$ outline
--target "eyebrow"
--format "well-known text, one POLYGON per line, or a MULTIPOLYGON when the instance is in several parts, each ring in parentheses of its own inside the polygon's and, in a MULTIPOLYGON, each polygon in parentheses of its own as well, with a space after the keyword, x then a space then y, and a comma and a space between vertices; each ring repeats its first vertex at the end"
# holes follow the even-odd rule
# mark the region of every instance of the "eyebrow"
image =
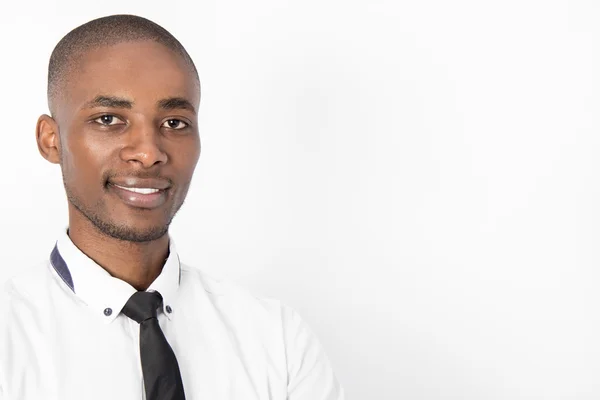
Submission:
POLYGON ((99 95, 92 100, 88 102, 83 106, 86 108, 94 108, 98 107, 117 108, 122 108, 131 109, 133 105, 133 101, 123 98, 112 96, 99 95))
MULTIPOLYGON (((119 108, 132 109, 134 102, 125 98, 117 97, 115 96, 99 95, 92 100, 85 103, 84 108, 95 108, 99 107, 114 108, 119 108)), ((186 109, 196 113, 195 107, 193 106, 191 102, 184 98, 180 97, 172 97, 160 100, 157 103, 158 108, 165 110, 186 109)))
POLYGON ((192 111, 195 115, 196 111, 195 108, 190 101, 184 98, 180 97, 171 97, 169 98, 163 99, 157 102, 158 108, 165 110, 186 109, 192 111))

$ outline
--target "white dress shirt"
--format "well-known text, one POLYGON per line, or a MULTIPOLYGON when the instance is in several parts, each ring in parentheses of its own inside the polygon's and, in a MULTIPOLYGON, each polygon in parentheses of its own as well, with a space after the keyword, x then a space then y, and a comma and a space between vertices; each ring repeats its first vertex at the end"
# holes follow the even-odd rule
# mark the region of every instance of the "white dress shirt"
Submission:
MULTIPOLYGON (((139 324, 122 314, 121 310, 135 289, 127 283, 112 276, 78 249, 63 231, 49 260, 10 279, 5 286, 0 297, 0 400, 46 400, 145 399, 139 349, 139 324)), ((147 290, 160 292, 165 302, 158 316, 159 323, 178 360, 187 400, 343 400, 344 394, 332 371, 330 363, 316 337, 295 311, 275 300, 256 298, 234 284, 215 280, 197 269, 181 264, 171 239, 169 256, 161 273, 147 290)))

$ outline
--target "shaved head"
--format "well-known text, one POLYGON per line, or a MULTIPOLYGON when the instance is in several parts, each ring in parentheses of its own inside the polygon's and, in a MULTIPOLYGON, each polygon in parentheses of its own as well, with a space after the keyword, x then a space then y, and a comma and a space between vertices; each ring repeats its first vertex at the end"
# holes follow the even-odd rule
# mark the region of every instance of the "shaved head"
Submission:
POLYGON ((48 87, 47 92, 49 109, 53 115, 55 111, 55 100, 62 92, 65 85, 68 81, 71 73, 77 71, 82 57, 87 51, 124 42, 145 41, 151 41, 159 43, 181 56, 189 66, 199 82, 198 73, 193 61, 181 43, 170 33, 159 25, 147 19, 133 15, 112 15, 90 21, 74 29, 61 39, 54 49, 50 58, 48 73, 48 87))
POLYGON ((168 242, 168 227, 185 199, 200 152, 200 140, 198 126, 198 110, 200 102, 200 85, 197 71, 185 48, 165 29, 146 19, 131 15, 114 15, 93 20, 72 30, 56 46, 51 56, 48 75, 48 100, 52 116, 42 115, 38 120, 36 135, 39 152, 50 162, 60 164, 69 206, 69 220, 70 232, 134 243, 161 241, 168 242))

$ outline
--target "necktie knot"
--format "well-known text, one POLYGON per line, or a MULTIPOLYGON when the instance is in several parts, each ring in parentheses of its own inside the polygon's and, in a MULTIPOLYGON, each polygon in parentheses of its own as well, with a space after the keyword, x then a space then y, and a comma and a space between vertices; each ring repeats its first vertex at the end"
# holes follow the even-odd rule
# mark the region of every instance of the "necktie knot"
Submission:
POLYGON ((162 304, 162 296, 157 292, 150 292, 138 291, 132 295, 125 305, 122 311, 126 316, 140 323, 151 318, 157 318, 157 310, 162 304))

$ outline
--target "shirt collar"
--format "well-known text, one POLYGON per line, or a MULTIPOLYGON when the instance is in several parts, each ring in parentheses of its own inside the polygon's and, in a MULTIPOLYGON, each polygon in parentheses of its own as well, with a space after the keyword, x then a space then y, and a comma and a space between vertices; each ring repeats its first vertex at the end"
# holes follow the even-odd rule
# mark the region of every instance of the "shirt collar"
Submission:
MULTIPOLYGON (((66 230, 63 230, 59 236, 55 249, 51 256, 51 264, 66 285, 85 303, 107 323, 112 322, 120 313, 126 302, 137 290, 126 282, 112 276, 75 246, 69 237, 66 230)), ((180 264, 173 240, 169 237, 169 255, 160 274, 146 291, 156 291, 160 293, 163 299, 163 311, 169 320, 173 317, 174 309, 174 303, 180 279, 180 264)))

